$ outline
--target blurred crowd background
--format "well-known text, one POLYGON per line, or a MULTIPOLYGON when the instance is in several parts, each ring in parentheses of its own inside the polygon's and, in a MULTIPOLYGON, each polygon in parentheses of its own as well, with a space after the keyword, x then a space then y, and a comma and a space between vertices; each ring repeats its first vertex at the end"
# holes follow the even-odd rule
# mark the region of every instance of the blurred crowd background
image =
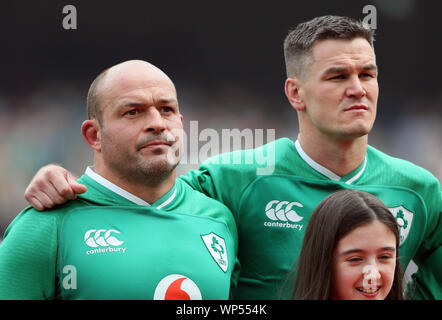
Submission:
MULTIPOLYGON (((230 128, 275 129, 276 138, 285 137, 296 139, 298 130, 296 113, 286 100, 283 89, 285 77, 282 43, 289 29, 298 23, 323 14, 347 15, 362 20, 365 15, 361 10, 369 3, 377 8, 376 50, 379 75, 380 95, 377 120, 368 142, 388 154, 409 160, 427 169, 442 181, 442 149, 441 32, 439 1, 396 0, 376 1, 245 1, 236 3, 227 1, 183 1, 156 3, 149 1, 123 1, 112 3, 105 1, 49 1, 32 3, 20 1, 1 1, 0 32, 2 40, 0 90, 0 237, 13 218, 27 205, 23 196, 26 187, 37 170, 46 163, 59 163, 79 176, 92 161, 92 152, 81 137, 80 126, 86 115, 86 95, 88 87, 96 75, 109 66, 133 58, 150 61, 166 72, 175 82, 186 131, 190 121, 198 121, 199 131, 209 127, 219 131, 230 128), (77 30, 64 30, 62 26, 62 8, 69 4, 77 8, 77 30)), ((196 168, 197 164, 180 166, 180 174, 196 168)))

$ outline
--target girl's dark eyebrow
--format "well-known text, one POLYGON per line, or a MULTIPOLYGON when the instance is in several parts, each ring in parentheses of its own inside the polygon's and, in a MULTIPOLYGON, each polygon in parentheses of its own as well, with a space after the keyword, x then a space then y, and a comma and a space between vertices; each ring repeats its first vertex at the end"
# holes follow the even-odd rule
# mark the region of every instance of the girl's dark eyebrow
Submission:
MULTIPOLYGON (((344 251, 340 255, 342 256, 354 253, 359 253, 364 251, 363 249, 355 248, 344 251)), ((394 252, 397 250, 393 247, 388 246, 380 249, 379 251, 387 251, 394 252)))
POLYGON ((355 249, 350 249, 345 251, 340 254, 342 256, 354 253, 359 253, 364 251, 362 249, 354 248, 355 249))

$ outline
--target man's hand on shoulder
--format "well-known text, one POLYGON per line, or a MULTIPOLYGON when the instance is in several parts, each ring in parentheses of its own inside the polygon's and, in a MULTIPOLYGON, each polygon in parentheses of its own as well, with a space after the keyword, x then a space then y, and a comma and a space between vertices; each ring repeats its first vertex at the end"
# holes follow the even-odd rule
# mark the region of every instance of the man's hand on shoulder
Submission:
POLYGON ((27 188, 24 195, 26 200, 36 209, 40 211, 62 204, 70 200, 75 199, 77 194, 85 193, 87 189, 85 185, 79 184, 71 173, 62 167, 54 164, 49 164, 39 169, 39 170, 33 178, 27 188))

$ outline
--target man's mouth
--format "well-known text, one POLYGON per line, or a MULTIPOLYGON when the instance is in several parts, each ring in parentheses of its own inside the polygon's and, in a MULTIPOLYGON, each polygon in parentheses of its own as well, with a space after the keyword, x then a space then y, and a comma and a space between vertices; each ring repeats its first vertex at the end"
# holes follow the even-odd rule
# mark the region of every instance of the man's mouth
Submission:
POLYGON ((366 105, 360 104, 356 104, 358 105, 353 105, 349 107, 344 109, 344 111, 361 110, 366 110, 364 111, 368 110, 368 107, 366 105))
POLYGON ((162 140, 155 140, 142 145, 139 149, 147 148, 151 148, 165 146, 171 146, 172 144, 172 142, 170 142, 162 140))

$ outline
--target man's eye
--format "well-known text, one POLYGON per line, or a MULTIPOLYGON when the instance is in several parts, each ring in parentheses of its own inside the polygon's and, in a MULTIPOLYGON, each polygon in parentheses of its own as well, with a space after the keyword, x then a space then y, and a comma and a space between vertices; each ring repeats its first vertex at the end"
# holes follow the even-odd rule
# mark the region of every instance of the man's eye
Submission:
POLYGON ((166 106, 161 108, 162 112, 169 113, 169 112, 173 112, 173 108, 171 107, 166 106))
POLYGON ((127 115, 132 116, 137 115, 138 111, 137 109, 134 109, 130 110, 124 113, 126 114, 123 115, 127 115))
POLYGON ((329 79, 331 80, 339 80, 344 79, 347 77, 344 75, 336 75, 338 76, 334 76, 329 79))

